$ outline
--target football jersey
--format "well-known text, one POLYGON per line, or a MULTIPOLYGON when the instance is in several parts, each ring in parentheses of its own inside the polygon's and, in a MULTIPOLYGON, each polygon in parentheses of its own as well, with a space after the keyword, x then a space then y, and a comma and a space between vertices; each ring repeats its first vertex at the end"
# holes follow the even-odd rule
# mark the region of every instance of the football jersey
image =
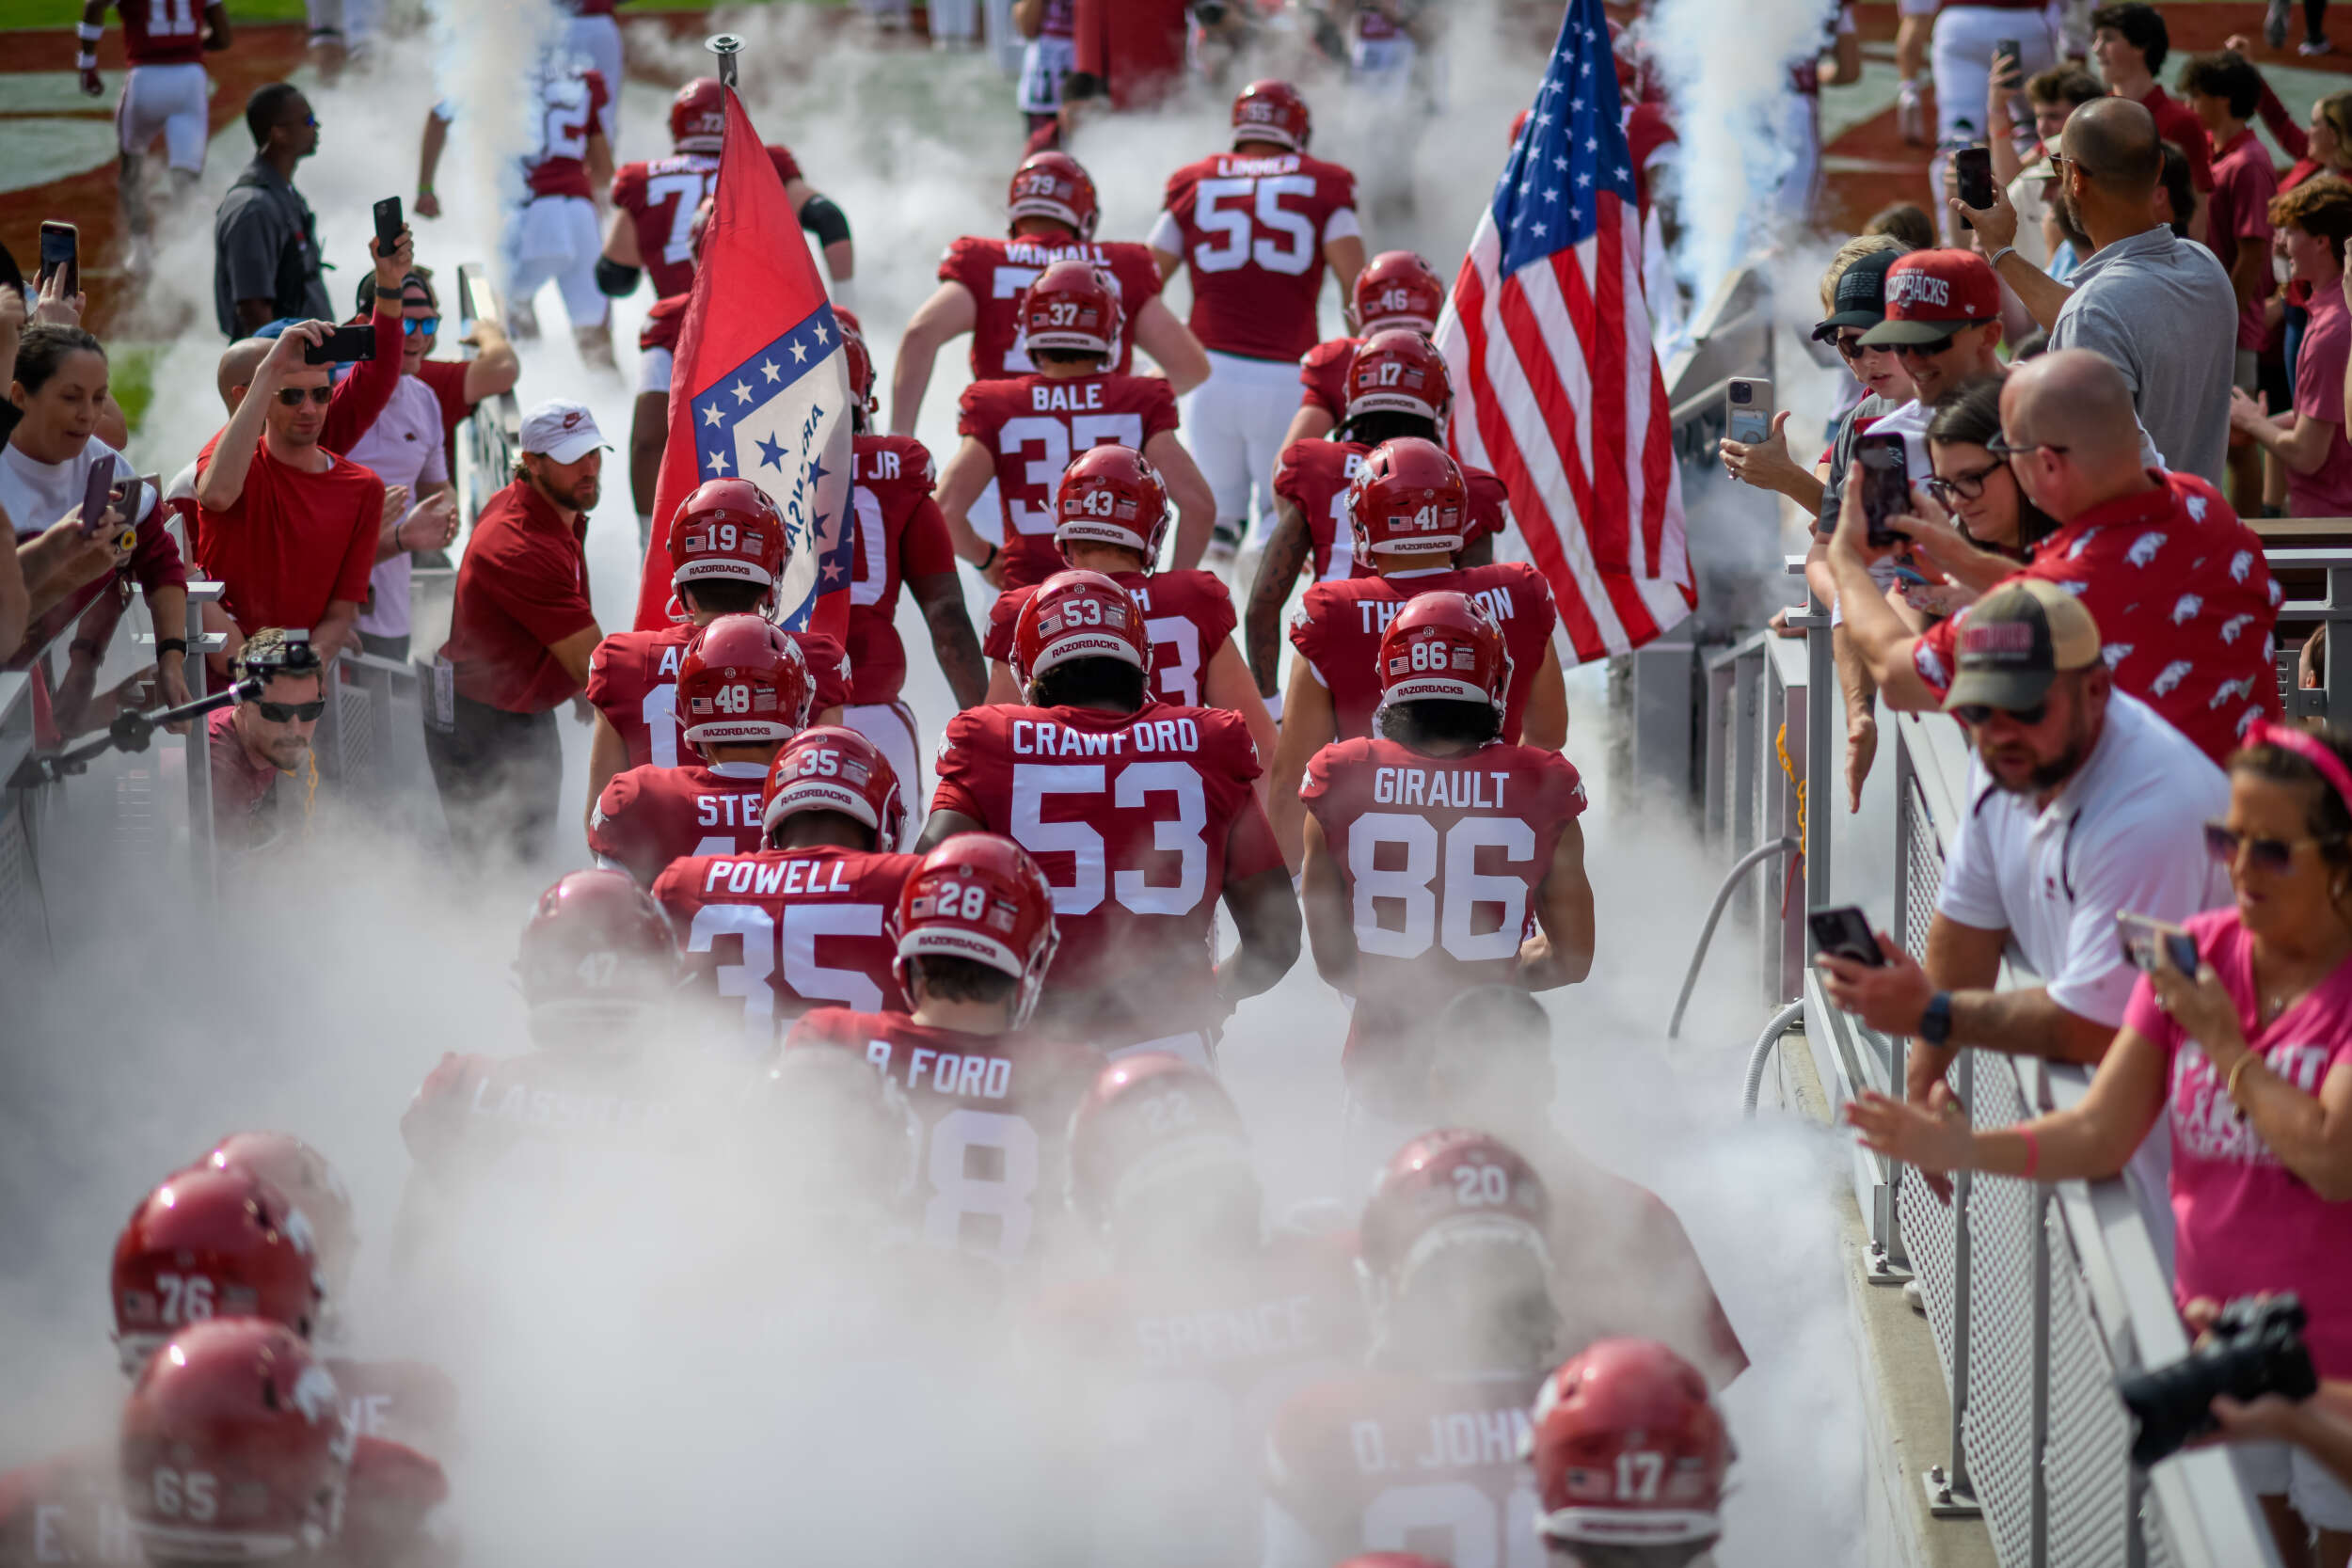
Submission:
POLYGON ((103 1568, 145 1568, 147 1560, 121 1502, 118 1461, 114 1446, 109 1443, 36 1462, 0 1475, 0 1568, 31 1568, 37 1564, 80 1563, 103 1568))
MULTIPOLYGON (((675 713, 675 686, 680 660, 697 627, 682 623, 654 630, 617 632, 606 636, 594 650, 586 695, 628 744, 628 766, 673 768, 699 756, 683 739, 683 727, 675 713)), ((840 644, 826 634, 806 631, 791 633, 801 648, 816 689, 810 710, 812 723, 825 709, 850 702, 850 662, 840 644)))
POLYGON ((1415 594, 1442 590, 1459 591, 1476 599, 1497 618, 1513 662, 1502 738, 1517 742, 1528 698, 1558 619, 1549 585, 1536 568, 1525 562, 1497 562, 1483 566, 1386 578, 1367 577, 1318 582, 1309 587, 1289 628, 1290 640, 1331 694, 1337 739, 1370 736, 1381 689, 1376 664, 1379 641, 1399 609, 1415 594))
POLYGON ((329 1356, 326 1364, 334 1378, 355 1435, 378 1439, 431 1452, 447 1452, 456 1438, 457 1388, 447 1373, 428 1363, 405 1360, 366 1360, 329 1356))
POLYGON ((675 351, 682 331, 684 314, 691 300, 691 293, 680 293, 658 299, 648 309, 639 338, 640 351, 658 348, 675 351))
POLYGON ((679 937, 689 990, 739 1023, 747 1045, 763 1053, 773 1047, 781 1027, 813 1006, 844 1006, 869 1013, 904 1005, 893 970, 896 947, 886 929, 905 879, 921 862, 916 856, 821 847, 719 856, 698 855, 672 863, 654 881, 652 892, 679 937))
POLYGON ((1556 752, 1495 742, 1457 757, 1433 757, 1386 738, 1356 738, 1324 747, 1310 762, 1299 794, 1327 843, 1348 895, 1359 960, 1344 1069, 1351 1085, 1375 1104, 1407 1104, 1427 1075, 1426 1030, 1454 997, 1482 985, 1509 983, 1537 895, 1565 827, 1586 808, 1586 795, 1576 768, 1556 752))
MULTIPOLYGON (((714 153, 684 152, 655 160, 625 164, 613 175, 609 197, 614 209, 628 215, 636 237, 640 258, 658 299, 685 294, 691 287, 694 266, 691 233, 693 213, 714 191, 719 160, 714 153)), ((790 150, 772 144, 767 149, 780 180, 787 183, 803 175, 790 150)))
POLYGON ((626 871, 642 886, 650 886, 662 870, 680 857, 751 853, 760 847, 761 798, 767 768, 750 762, 691 763, 669 768, 650 765, 620 771, 608 783, 594 808, 588 830, 589 847, 601 860, 626 871))
POLYGON ((901 585, 907 578, 954 573, 956 561, 942 515, 932 496, 936 479, 929 451, 913 436, 862 434, 854 438, 854 490, 855 548, 846 641, 852 673, 850 703, 877 705, 897 700, 904 685, 907 656, 895 624, 901 585))
POLYGON ((1195 1031, 1213 1032, 1223 1021, 1213 985, 1216 908, 1225 883, 1283 864, 1252 784, 1262 768, 1248 728, 1233 712, 1149 703, 1128 716, 1074 707, 987 706, 965 710, 950 721, 939 751, 933 810, 953 810, 1024 845, 1053 887, 1059 942, 1040 1011, 1057 1030, 1111 1048, 1195 1031))
MULTIPOLYGON (((1309 531, 1316 581, 1375 575, 1370 563, 1356 559, 1348 488, 1372 449, 1368 444, 1318 438, 1290 443, 1279 455, 1274 485, 1276 495, 1298 507, 1309 531)), ((1470 501, 1464 531, 1464 543, 1502 532, 1507 515, 1508 498, 1500 479, 1486 470, 1461 464, 1470 501)))
POLYGON ((1498 1568, 1545 1568, 1548 1551, 1535 1528, 1539 1508, 1532 1469, 1520 1456, 1531 1432, 1530 1407, 1541 1383, 1541 1372, 1442 1378, 1365 1370, 1321 1384, 1296 1396, 1277 1415, 1267 1446, 1265 1564, 1319 1568, 1373 1551, 1414 1552, 1442 1562, 1488 1564, 1498 1568))
POLYGON ((1295 363, 1315 345, 1326 243, 1359 234, 1354 176, 1342 166, 1295 152, 1246 157, 1228 151, 1197 161, 1171 175, 1150 243, 1155 249, 1184 258, 1192 291, 1191 331, 1206 349, 1243 356, 1295 363))
MULTIPOLYGON (((959 283, 969 293, 975 304, 975 324, 971 333, 970 362, 974 381, 1004 379, 1034 372, 1037 368, 1025 351, 1019 318, 1020 298, 1045 268, 1059 261, 1089 261, 1108 276, 1126 322, 1131 325, 1141 306, 1161 292, 1160 274, 1148 246, 1135 242, 1052 241, 1032 238, 963 236, 953 241, 942 257, 937 273, 939 281, 959 283)), ((1133 367, 1132 331, 1121 331, 1112 370, 1124 374, 1133 367)))
POLYGON ((1041 374, 970 384, 961 394, 958 433, 978 441, 992 452, 1005 518, 1005 587, 1034 586, 1065 568, 1055 542, 1054 495, 1072 458, 1097 444, 1119 444, 1139 451, 1156 435, 1178 428, 1178 414, 1172 388, 1165 379, 1099 372, 1078 377, 1052 378, 1041 374))
POLYGON ((611 100, 611 90, 599 71, 586 69, 543 74, 536 87, 541 100, 534 129, 538 144, 523 157, 526 181, 532 197, 592 197, 585 161, 589 140, 611 100))
POLYGON ((922 1129, 916 1180, 921 1235, 930 1245, 1015 1266, 1039 1257, 1065 1218, 1066 1131, 1070 1116, 1104 1064, 1100 1053, 1089 1047, 1057 1043, 1027 1032, 986 1037, 920 1024, 905 1014, 825 1007, 806 1013, 792 1029, 787 1047, 826 1046, 857 1053, 902 1088, 922 1129))
POLYGON ((1299 379, 1303 388, 1300 405, 1320 408, 1336 422, 1345 418, 1347 403, 1346 378, 1356 354, 1364 340, 1359 337, 1343 337, 1318 342, 1301 358, 1299 379))
POLYGON ((202 62, 205 0, 113 0, 121 21, 127 63, 133 67, 202 62))
MULTIPOLYGON (((1204 667, 1234 631, 1238 620, 1225 583, 1206 570, 1152 573, 1126 572, 1108 574, 1137 598, 1145 612, 1145 627, 1153 646, 1151 694, 1159 701, 1184 706, 1200 706, 1204 667)), ((1020 611, 1035 590, 1022 587, 1000 594, 993 606, 983 652, 992 659, 1011 663, 1015 632, 1020 611)))

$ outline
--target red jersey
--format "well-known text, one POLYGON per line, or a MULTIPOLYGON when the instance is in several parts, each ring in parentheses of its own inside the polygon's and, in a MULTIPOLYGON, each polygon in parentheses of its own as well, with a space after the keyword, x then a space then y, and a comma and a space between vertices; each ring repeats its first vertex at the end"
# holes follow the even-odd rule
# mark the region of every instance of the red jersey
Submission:
MULTIPOLYGON (((1315 581, 1375 575, 1370 564, 1355 558, 1349 486, 1372 449, 1368 444, 1317 438, 1291 443, 1280 454, 1274 483, 1275 494, 1298 507, 1309 531, 1315 581)), ((1501 533, 1507 519, 1508 495, 1501 481, 1486 470, 1461 464, 1470 501, 1463 543, 1501 533)))
POLYGON ((1310 585, 1289 628, 1290 640, 1330 692, 1339 740, 1368 736, 1381 694, 1376 661, 1379 640, 1398 610, 1415 594, 1439 590, 1460 591, 1479 600, 1497 618, 1514 663, 1507 693, 1502 739, 1517 743, 1530 692, 1553 634, 1557 613, 1548 583, 1538 570, 1526 562, 1498 562, 1477 567, 1324 581, 1310 585))
POLYGON ((120 16, 127 61, 131 67, 201 63, 203 54, 205 0, 112 0, 120 16))
MULTIPOLYGON (((1182 706, 1201 706, 1201 685, 1206 663, 1229 639, 1238 624, 1229 591, 1223 582, 1205 570, 1146 574, 1136 572, 1108 574, 1136 596, 1146 613, 1145 628, 1153 644, 1152 694, 1156 700, 1182 706)), ((1035 589, 1022 587, 1000 594, 993 606, 983 651, 990 658, 1010 663, 1018 614, 1035 589)))
POLYGON ((590 139, 611 100, 611 90, 599 71, 584 70, 548 72, 538 82, 540 103, 536 120, 538 146, 523 156, 526 182, 533 197, 562 197, 593 198, 585 159, 590 139))
POLYGON ((1163 212, 1150 237, 1152 248, 1184 258, 1192 290, 1191 330, 1206 349, 1248 357, 1296 362, 1317 342, 1317 301, 1323 278, 1326 243, 1358 234, 1354 176, 1342 166, 1295 152, 1247 157, 1227 151, 1186 165, 1168 181, 1163 212))
POLYGON ((681 293, 659 298, 649 308, 639 336, 640 352, 657 348, 675 351, 681 334, 686 308, 691 302, 691 293, 681 293))
POLYGON ((988 706, 965 710, 950 721, 940 747, 933 810, 953 810, 1024 845, 1053 886, 1060 944, 1045 987, 1042 1013, 1063 1030, 1109 1048, 1218 1027, 1223 1016, 1212 987, 1216 907, 1225 884, 1283 864, 1252 784, 1262 767, 1245 722, 1230 711, 1148 703, 1128 716, 1072 707, 988 706))
POLYGON ((871 853, 828 847, 697 856, 673 862, 653 882, 653 894, 679 936, 691 989, 739 1019, 747 1041, 763 1053, 773 1046, 781 1025, 815 1006, 844 1006, 868 1013, 903 1005, 893 969, 896 947, 885 928, 906 879, 919 863, 920 856, 871 853))
POLYGON ((121 1502, 118 1457, 112 1443, 63 1454, 0 1475, 0 1568, 32 1568, 35 1564, 77 1563, 107 1568, 145 1568, 147 1560, 121 1502))
MULTIPOLYGON (((585 695, 627 742, 628 766, 673 768, 698 755, 685 741, 675 712, 675 682, 685 649, 697 628, 688 622, 654 630, 618 632, 606 636, 595 649, 585 695)), ((811 717, 850 701, 850 665, 840 644, 825 634, 804 631, 790 634, 799 644, 816 686, 811 717)))
POLYGON ((761 798, 767 768, 760 764, 739 762, 709 764, 695 762, 669 768, 647 765, 615 774, 597 800, 588 829, 589 848, 601 860, 627 871, 642 886, 650 886, 664 868, 681 857, 752 853, 760 847, 761 798))
POLYGON ((363 1435, 356 1437, 346 1487, 342 1528, 335 1540, 313 1559, 320 1568, 417 1568, 453 1560, 449 1550, 426 1530, 427 1522, 450 1493, 444 1469, 435 1459, 399 1443, 363 1435))
POLYGON ((444 1053, 403 1114, 400 1132, 415 1164, 445 1196, 469 1196, 489 1177, 509 1184, 537 1180, 551 1185, 548 1196, 576 1214, 591 1212, 577 1183, 596 1175, 625 1182, 643 1172, 648 1156, 672 1156, 702 1147, 708 1083, 682 1070, 675 1056, 653 1060, 563 1047, 505 1057, 444 1053))
MULTIPOLYGON (((2101 630, 2104 656, 2118 689, 2139 698, 2221 765, 2256 718, 2278 718, 2280 712, 2271 638, 2281 591, 2268 569, 2263 543, 2211 485, 2190 474, 2166 473, 2155 488, 2092 507, 2037 543, 2022 576, 2050 579, 2078 596, 2101 630)), ((1914 668, 1940 700, 1950 685, 1957 641, 1968 617, 1965 610, 1924 632, 1914 643, 1914 668)))
POLYGON ((1036 375, 973 383, 963 390, 960 403, 959 434, 977 440, 993 454, 996 479, 1007 522, 1005 587, 1034 586, 1065 568, 1054 540, 1053 495, 1073 455, 1100 443, 1119 444, 1140 451, 1155 435, 1177 428, 1179 420, 1173 390, 1165 379, 1107 372, 1062 378, 1036 375))
MULTIPOLYGON (((365 603, 382 517, 384 485, 373 471, 330 452, 330 467, 316 474, 281 462, 271 453, 265 435, 257 445, 237 503, 222 512, 196 509, 195 553, 209 573, 223 584, 221 607, 241 628, 316 626, 332 600, 365 603)), ((211 462, 221 433, 216 433, 199 454, 199 482, 211 462)))
POLYGON ((1558 840, 1588 802, 1577 769, 1556 752, 1496 742, 1457 757, 1430 757, 1392 739, 1357 738, 1324 747, 1311 761, 1299 794, 1327 843, 1348 894, 1359 960, 1344 1069, 1356 1085, 1369 1073, 1383 1081, 1374 1097, 1409 1099, 1428 1074, 1425 1032, 1447 1004, 1468 989, 1509 983, 1558 840))
MULTIPOLYGON (((655 160, 625 164, 614 174, 609 190, 612 206, 630 218, 643 266, 659 300, 684 294, 691 290, 694 267, 690 232, 693 213, 714 190, 719 159, 712 153, 684 152, 655 160)), ((771 145, 768 150, 780 180, 787 183, 803 176, 794 155, 786 148, 771 145)))
POLYGON ((456 1437, 457 1389, 452 1379, 439 1369, 424 1362, 402 1360, 359 1360, 330 1356, 326 1363, 334 1378, 355 1434, 433 1452, 448 1451, 456 1437))
MULTIPOLYGON (((1021 296, 1048 265, 1065 260, 1089 261, 1108 275, 1129 326, 1142 305, 1161 292, 1161 275, 1148 246, 1135 242, 1048 241, 1033 238, 962 236, 951 242, 939 262, 937 279, 961 284, 972 296, 976 311, 970 347, 971 371, 974 381, 997 380, 1032 373, 1036 369, 1022 340, 1018 310, 1021 296)), ((1124 374, 1133 367, 1132 331, 1121 331, 1112 370, 1124 374)))
POLYGON ((1286 1403, 1276 1418, 1266 1449, 1266 1565, 1327 1564, 1375 1551, 1412 1551, 1445 1562, 1542 1568, 1547 1553, 1535 1527, 1540 1509, 1532 1470, 1520 1456, 1531 1431, 1530 1407, 1543 1378, 1539 1372, 1442 1378, 1365 1370, 1311 1388, 1286 1403))
POLYGON ((807 1013, 794 1025, 787 1046, 828 1045, 858 1053, 901 1087, 921 1125, 918 1187, 924 1240, 943 1251, 962 1251, 1013 1265, 1041 1253, 1041 1223, 1049 1235, 1065 1213, 1066 1132, 1069 1117, 1103 1066, 1102 1054, 1089 1047, 1055 1043, 1026 1033, 983 1036, 921 1025, 904 1014, 824 1007, 807 1013))
POLYGON ((955 557, 940 509, 932 497, 936 478, 929 451, 913 436, 861 435, 854 437, 854 511, 856 540, 846 641, 852 672, 850 703, 881 705, 897 700, 904 685, 907 656, 895 624, 901 584, 908 579, 955 573, 955 557))
POLYGON ((1344 419, 1347 404, 1346 379, 1355 355, 1364 340, 1359 337, 1341 337, 1315 344, 1301 359, 1299 379, 1304 389, 1300 405, 1323 409, 1336 422, 1344 419))

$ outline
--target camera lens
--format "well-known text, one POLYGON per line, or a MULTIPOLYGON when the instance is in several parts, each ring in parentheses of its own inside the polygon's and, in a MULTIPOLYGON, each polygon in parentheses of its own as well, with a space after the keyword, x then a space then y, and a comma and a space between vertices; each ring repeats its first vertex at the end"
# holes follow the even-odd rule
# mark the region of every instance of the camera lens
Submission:
POLYGON ((2225 1393, 2244 1402, 2272 1391, 2298 1401, 2316 1391, 2317 1378, 2300 1333, 2307 1318, 2295 1295, 2285 1294, 2265 1300, 2233 1302, 2224 1310, 2206 1344, 2169 1365, 2117 1378, 2117 1392, 2134 1418, 2136 1430, 2130 1458, 2142 1468, 2156 1463, 2213 1426, 2208 1409, 2215 1396, 2225 1393))
POLYGON ((1734 382, 1729 388, 1729 398, 1734 404, 1747 405, 1752 400, 1751 388, 1744 383, 1734 382))

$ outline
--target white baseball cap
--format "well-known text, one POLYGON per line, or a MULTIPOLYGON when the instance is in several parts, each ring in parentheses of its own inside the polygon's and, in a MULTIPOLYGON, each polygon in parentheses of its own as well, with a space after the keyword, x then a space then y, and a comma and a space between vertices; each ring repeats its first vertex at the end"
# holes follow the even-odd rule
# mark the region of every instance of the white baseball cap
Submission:
POLYGON ((539 404, 523 417, 520 429, 522 452, 545 454, 563 466, 578 462, 594 449, 608 448, 591 412, 584 404, 558 400, 539 404))

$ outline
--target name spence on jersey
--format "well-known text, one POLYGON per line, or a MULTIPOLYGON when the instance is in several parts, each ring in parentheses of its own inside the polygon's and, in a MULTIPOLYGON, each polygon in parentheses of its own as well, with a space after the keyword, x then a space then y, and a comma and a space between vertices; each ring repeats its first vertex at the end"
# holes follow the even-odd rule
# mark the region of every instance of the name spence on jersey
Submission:
POLYGON ((1232 1307, 1145 1317, 1134 1325, 1146 1370, 1164 1370, 1268 1357, 1285 1352, 1313 1348, 1317 1342, 1313 1298, 1301 1294, 1232 1307))
MULTIPOLYGON (((1366 599, 1358 602, 1362 630, 1370 634, 1384 634, 1389 625, 1409 601, 1405 599, 1366 599)), ((1516 610, 1508 587, 1497 585, 1472 591, 1468 595, 1486 608, 1499 622, 1511 619, 1516 610)))
POLYGON ((1376 804, 1442 807, 1462 810, 1484 809, 1504 811, 1507 770, 1490 771, 1443 770, 1385 766, 1375 769, 1374 800, 1376 804))
POLYGON ((842 861, 782 862, 721 857, 712 859, 701 891, 705 894, 721 893, 764 896, 789 894, 840 893, 850 891, 855 883, 842 861))
POLYGON ((1017 720, 1012 722, 1012 750, 1016 755, 1055 756, 1125 756, 1131 738, 1136 754, 1199 751, 1201 737, 1196 721, 1189 718, 1141 720, 1120 731, 1082 732, 1049 721, 1017 720))

